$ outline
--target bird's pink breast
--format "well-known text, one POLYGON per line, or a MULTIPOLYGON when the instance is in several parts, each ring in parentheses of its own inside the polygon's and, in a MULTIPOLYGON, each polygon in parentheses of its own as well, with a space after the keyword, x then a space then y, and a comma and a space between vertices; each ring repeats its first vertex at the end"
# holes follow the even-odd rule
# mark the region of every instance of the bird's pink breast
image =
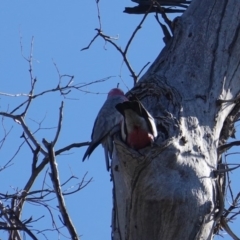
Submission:
POLYGON ((152 143, 154 139, 152 134, 144 130, 137 127, 132 132, 128 134, 127 141, 127 142, 131 148, 138 150, 144 148, 152 143))

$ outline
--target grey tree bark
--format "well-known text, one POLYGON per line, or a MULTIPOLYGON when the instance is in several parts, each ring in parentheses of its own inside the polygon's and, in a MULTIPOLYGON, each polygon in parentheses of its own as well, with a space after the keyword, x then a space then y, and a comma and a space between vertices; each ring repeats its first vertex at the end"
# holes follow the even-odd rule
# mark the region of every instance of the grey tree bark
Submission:
POLYGON ((239 33, 240 25, 240 0, 193 0, 186 12, 174 21, 174 36, 162 51, 150 68, 131 91, 135 93, 156 120, 159 135, 155 145, 136 152, 125 145, 120 139, 116 136, 112 168, 114 187, 113 191, 114 201, 112 232, 112 240, 174 240, 179 239, 186 240, 213 239, 213 230, 220 217, 222 209, 219 191, 215 173, 221 156, 217 149, 231 134, 231 119, 239 112, 240 74, 240 37, 239 33), (228 100, 237 100, 217 104, 217 99, 228 100))

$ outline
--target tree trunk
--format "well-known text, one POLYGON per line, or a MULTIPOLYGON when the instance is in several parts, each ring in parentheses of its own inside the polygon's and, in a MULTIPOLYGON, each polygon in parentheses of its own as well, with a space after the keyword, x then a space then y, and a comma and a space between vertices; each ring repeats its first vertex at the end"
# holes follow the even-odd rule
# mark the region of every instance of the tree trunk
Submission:
POLYGON ((212 239, 214 227, 220 216, 222 207, 219 195, 219 189, 214 172, 217 168, 220 157, 217 150, 221 140, 227 139, 230 134, 226 120, 235 109, 240 110, 238 101, 217 104, 217 99, 230 100, 236 98, 240 91, 240 38, 239 34, 240 24, 240 2, 236 0, 229 1, 225 0, 193 0, 187 11, 174 21, 174 36, 162 51, 148 71, 130 92, 135 93, 156 120, 159 134, 155 144, 139 151, 132 150, 116 136, 115 143, 115 148, 112 165, 114 188, 114 204, 112 230, 112 240, 185 240, 212 239))

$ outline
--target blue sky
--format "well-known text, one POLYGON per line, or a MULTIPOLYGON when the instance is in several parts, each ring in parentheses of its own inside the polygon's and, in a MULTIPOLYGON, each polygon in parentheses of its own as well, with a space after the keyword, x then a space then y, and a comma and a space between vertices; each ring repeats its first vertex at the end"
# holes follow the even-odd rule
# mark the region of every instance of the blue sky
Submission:
MULTIPOLYGON (((94 29, 99 27, 96 4, 94 0, 70 1, 54 1, 46 2, 38 1, 2 1, 0 12, 1 19, 0 24, 0 83, 1 87, 0 92, 15 94, 20 93, 28 93, 30 89, 30 82, 28 62, 23 58, 22 53, 25 57, 29 56, 31 43, 33 38, 33 76, 37 78, 35 93, 56 87, 58 83, 58 74, 54 65, 56 64, 61 74, 74 75, 74 83, 84 84, 111 76, 108 81, 90 85, 82 89, 84 91, 73 91, 68 95, 69 99, 64 99, 57 93, 51 93, 34 100, 26 117, 26 121, 32 132, 38 129, 38 122, 44 120, 41 125, 42 129, 36 133, 36 138, 40 143, 43 137, 52 142, 55 135, 60 103, 64 100, 64 116, 61 135, 55 149, 59 149, 71 143, 89 141, 93 124, 96 116, 105 99, 108 91, 119 83, 124 92, 133 87, 133 82, 127 69, 122 63, 122 56, 109 44, 105 44, 101 38, 97 39, 88 51, 79 51, 84 47, 86 47, 96 33, 94 29)), ((64 182, 73 174, 80 179, 71 181, 66 185, 65 190, 76 185, 87 171, 87 178, 93 177, 93 182, 77 194, 66 197, 66 203, 74 223, 81 238, 88 240, 110 239, 110 233, 112 202, 112 185, 109 174, 105 168, 103 149, 99 146, 91 156, 89 160, 83 163, 81 160, 86 148, 75 149, 57 158, 62 183, 64 182)), ((143 17, 123 14, 124 6, 134 6, 129 0, 101 0, 100 5, 102 28, 105 34, 118 38, 117 44, 124 48, 132 32, 143 17)), ((128 57, 133 69, 138 73, 147 62, 153 62, 163 47, 161 30, 153 15, 149 15, 130 48, 128 57)), ((13 165, 0 173, 1 192, 7 191, 12 193, 23 188, 31 173, 31 151, 25 143, 13 161, 13 165)), ((7 130, 13 127, 9 137, 0 152, 1 166, 13 156, 21 142, 22 129, 16 122, 5 119, 3 124, 7 130)), ((23 217, 27 219, 31 216, 38 217, 44 216, 36 225, 39 229, 50 228, 51 224, 46 209, 39 211, 39 207, 29 203, 25 205, 23 217)), ((0 94, 0 111, 5 111, 13 108, 26 99, 24 96, 16 97, 7 97, 0 94)), ((33 190, 40 189, 45 172, 44 172, 34 186, 33 190)), ((55 233, 47 232, 50 240, 58 237, 55 233)), ((234 224, 234 231, 240 235, 240 231, 237 227, 239 221, 234 224)), ((7 234, 1 231, 0 238, 6 239, 7 234)), ((53 201, 52 207, 56 209, 57 203, 53 201)), ((38 234, 39 239, 44 239, 44 235, 38 234)), ((230 239, 226 234, 223 239, 230 239)), ((67 77, 61 81, 68 82, 67 77)), ((51 184, 49 178, 46 183, 51 184)), ((237 162, 237 158, 231 160, 237 162)), ((59 239, 65 239, 61 235, 59 239)))

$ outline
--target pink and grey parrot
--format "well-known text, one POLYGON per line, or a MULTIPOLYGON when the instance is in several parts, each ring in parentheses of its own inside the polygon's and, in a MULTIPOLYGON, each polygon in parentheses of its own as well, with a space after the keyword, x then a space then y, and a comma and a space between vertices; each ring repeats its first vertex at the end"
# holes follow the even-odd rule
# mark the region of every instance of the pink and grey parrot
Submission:
POLYGON ((128 100, 124 95, 123 91, 117 88, 113 88, 108 94, 107 100, 105 102, 99 112, 94 124, 91 137, 91 142, 83 157, 83 162, 87 156, 89 157, 96 147, 101 143, 104 149, 106 162, 107 170, 109 170, 109 157, 112 158, 113 144, 113 134, 117 132, 120 128, 120 124, 123 119, 122 115, 116 110, 115 106, 118 104, 128 100))
POLYGON ((122 138, 131 148, 138 150, 143 148, 152 144, 157 136, 157 130, 154 119, 151 115, 137 99, 133 101, 126 101, 122 103, 118 103, 115 108, 123 115, 124 119, 122 123, 122 128, 121 132, 122 138))

